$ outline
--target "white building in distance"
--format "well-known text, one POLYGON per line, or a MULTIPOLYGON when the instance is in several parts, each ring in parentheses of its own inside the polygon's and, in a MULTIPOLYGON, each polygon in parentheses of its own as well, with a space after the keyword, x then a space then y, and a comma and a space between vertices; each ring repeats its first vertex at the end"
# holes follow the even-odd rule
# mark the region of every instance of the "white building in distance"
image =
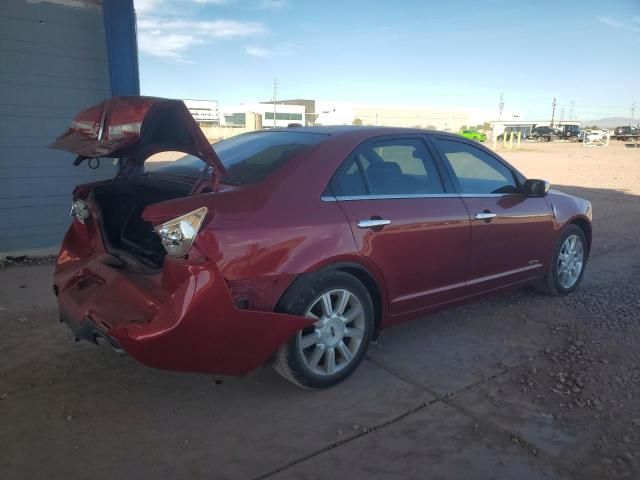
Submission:
POLYGON ((458 132, 462 126, 469 125, 470 117, 469 113, 465 111, 416 105, 372 104, 324 101, 316 101, 316 108, 318 115, 316 123, 325 125, 338 124, 350 124, 373 125, 418 128, 427 128, 445 131, 458 132))
POLYGON ((305 124, 305 107, 302 105, 297 105, 275 104, 275 121, 274 118, 274 107, 273 103, 248 103, 239 105, 223 106, 221 109, 221 119, 220 124, 226 126, 245 127, 247 119, 247 113, 253 113, 259 115, 262 128, 286 127, 292 124, 305 124))
POLYGON ((201 123, 218 124, 220 120, 219 109, 219 104, 217 100, 204 100, 184 99, 183 101, 196 121, 196 122, 201 123))

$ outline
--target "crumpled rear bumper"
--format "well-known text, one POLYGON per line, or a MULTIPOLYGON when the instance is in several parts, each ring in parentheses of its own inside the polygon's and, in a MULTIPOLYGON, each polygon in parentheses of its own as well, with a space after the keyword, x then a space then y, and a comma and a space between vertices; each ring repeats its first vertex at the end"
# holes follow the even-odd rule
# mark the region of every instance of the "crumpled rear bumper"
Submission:
POLYGON ((104 261, 104 256, 94 254, 84 259, 61 254, 54 278, 54 288, 57 292, 61 318, 71 326, 78 337, 91 340, 93 335, 107 339, 114 348, 121 348, 143 364, 160 369, 228 375, 244 375, 261 365, 283 343, 293 334, 310 324, 313 320, 284 314, 237 309, 234 305, 226 283, 214 261, 194 265, 185 260, 166 259, 162 273, 147 275, 116 268, 104 261))

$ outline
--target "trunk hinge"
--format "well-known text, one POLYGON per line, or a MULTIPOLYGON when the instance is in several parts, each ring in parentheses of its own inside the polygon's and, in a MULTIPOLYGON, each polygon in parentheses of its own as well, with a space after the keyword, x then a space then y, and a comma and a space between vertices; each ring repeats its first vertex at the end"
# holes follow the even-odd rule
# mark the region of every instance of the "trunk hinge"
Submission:
POLYGON ((190 193, 191 196, 201 194, 205 189, 209 188, 213 192, 217 192, 219 188, 219 180, 218 176, 212 166, 207 165, 202 171, 196 183, 192 189, 190 193))

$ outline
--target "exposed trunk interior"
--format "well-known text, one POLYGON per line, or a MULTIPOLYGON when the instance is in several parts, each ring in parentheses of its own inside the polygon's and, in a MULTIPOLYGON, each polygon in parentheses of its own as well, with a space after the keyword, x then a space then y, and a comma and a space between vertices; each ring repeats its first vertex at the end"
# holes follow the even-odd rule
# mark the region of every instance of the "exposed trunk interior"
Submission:
POLYGON ((110 250, 117 250, 126 252, 134 256, 147 266, 153 268, 161 268, 166 252, 158 236, 153 230, 153 225, 143 219, 142 214, 146 206, 156 203, 189 195, 190 186, 182 183, 142 177, 136 180, 124 179, 115 179, 107 184, 96 186, 93 190, 93 197, 96 204, 101 213, 103 234, 110 250))

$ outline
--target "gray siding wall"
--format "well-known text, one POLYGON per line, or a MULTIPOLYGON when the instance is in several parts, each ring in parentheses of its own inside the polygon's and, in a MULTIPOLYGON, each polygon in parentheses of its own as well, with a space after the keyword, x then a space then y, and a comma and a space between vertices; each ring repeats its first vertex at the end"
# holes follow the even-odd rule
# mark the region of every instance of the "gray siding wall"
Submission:
POLYGON ((109 74, 102 11, 97 5, 79 8, 44 2, 38 3, 21 0, 0 0, 0 253, 21 252, 33 249, 53 250, 61 241, 70 221, 68 214, 74 185, 113 176, 115 169, 110 161, 103 160, 100 169, 90 170, 85 163, 78 167, 72 166, 73 154, 45 148, 66 129, 75 113, 110 96, 109 74))

